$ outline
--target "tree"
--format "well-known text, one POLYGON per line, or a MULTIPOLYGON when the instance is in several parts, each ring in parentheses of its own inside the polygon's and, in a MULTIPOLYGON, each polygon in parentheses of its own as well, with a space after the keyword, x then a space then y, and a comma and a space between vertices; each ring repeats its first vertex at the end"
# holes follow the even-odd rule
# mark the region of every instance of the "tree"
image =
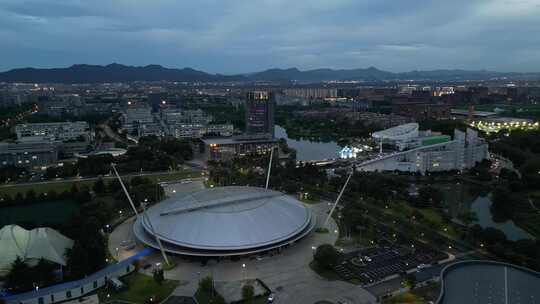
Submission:
POLYGON ((524 165, 520 169, 522 174, 522 178, 526 185, 531 189, 540 189, 540 158, 536 157, 526 161, 524 165))
POLYGON ((494 222, 504 222, 512 218, 514 212, 515 206, 515 202, 513 197, 511 193, 506 188, 498 187, 493 193, 492 200, 492 204, 490 208, 494 222))
POLYGON ((18 192, 17 192, 14 199, 16 203, 17 202, 20 203, 24 202, 24 197, 22 193, 18 192))
POLYGON ((104 182, 102 178, 100 178, 94 183, 93 188, 93 189, 96 193, 101 194, 105 193, 106 191, 106 187, 104 182))
POLYGON ((245 284, 242 288, 242 298, 245 304, 252 304, 254 299, 254 289, 253 285, 249 284, 245 284))
POLYGON ((30 190, 26 192, 26 202, 31 203, 35 203, 37 198, 36 193, 33 189, 30 189, 30 190))
POLYGON ((8 273, 5 279, 5 283, 4 287, 11 289, 13 292, 17 293, 27 291, 33 289, 33 278, 30 272, 30 268, 23 260, 23 259, 18 256, 11 265, 10 271, 8 273))
POLYGON ((54 264, 45 260, 45 259, 41 258, 38 262, 36 266, 32 268, 33 277, 38 286, 46 286, 51 284, 55 282, 55 273, 54 275, 55 268, 54 264))
POLYGON ((122 190, 122 188, 120 182, 115 178, 108 184, 108 188, 111 193, 115 193, 122 190))
POLYGON ((502 231, 495 228, 489 227, 482 231, 482 236, 481 236, 484 241, 489 244, 503 243, 507 241, 506 235, 502 231))
POLYGON ((164 273, 163 269, 160 268, 153 271, 153 278, 160 286, 165 279, 164 277, 164 273))
POLYGON ((441 191, 431 186, 426 186, 420 188, 418 192, 418 196, 413 204, 418 207, 437 207, 441 205, 443 199, 443 195, 441 191))
POLYGON ((326 269, 330 269, 333 267, 332 266, 336 265, 340 257, 338 252, 332 245, 328 244, 324 244, 317 247, 317 248, 314 255, 314 260, 317 264, 319 266, 326 269))
POLYGON ((213 278, 210 276, 205 276, 199 283, 199 288, 202 292, 207 293, 211 293, 213 289, 213 278))
POLYGON ((80 223, 70 232, 73 233, 75 242, 73 247, 66 252, 67 262, 67 268, 71 278, 76 279, 83 277, 92 273, 100 269, 105 266, 106 254, 106 242, 104 236, 100 233, 100 229, 102 226, 98 218, 93 216, 89 217, 79 217, 73 220, 80 223))
POLYGON ((83 204, 91 201, 92 199, 92 197, 90 193, 88 188, 85 186, 78 191, 79 192, 74 193, 74 198, 78 203, 83 204))
POLYGON ((408 274, 406 274, 404 278, 404 285, 410 289, 414 289, 416 285, 416 277, 413 272, 408 274))

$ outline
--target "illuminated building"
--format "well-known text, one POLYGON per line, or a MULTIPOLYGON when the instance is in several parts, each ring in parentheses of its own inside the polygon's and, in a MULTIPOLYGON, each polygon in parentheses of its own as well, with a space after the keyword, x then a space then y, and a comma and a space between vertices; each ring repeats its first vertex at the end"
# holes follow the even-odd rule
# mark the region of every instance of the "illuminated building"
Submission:
POLYGON ((488 157, 488 143, 482 138, 478 137, 477 131, 469 129, 465 132, 454 130, 454 136, 452 140, 449 136, 442 135, 429 131, 423 131, 420 133, 412 126, 402 126, 403 128, 394 128, 374 134, 374 138, 381 141, 390 142, 398 147, 399 151, 388 154, 381 153, 378 157, 364 162, 357 165, 358 171, 390 171, 417 172, 423 174, 427 172, 436 172, 454 170, 462 170, 469 169, 488 157))
POLYGON ((245 113, 246 131, 246 135, 265 135, 274 138, 274 120, 275 98, 274 93, 263 91, 256 91, 247 93, 246 100, 246 109, 245 113))

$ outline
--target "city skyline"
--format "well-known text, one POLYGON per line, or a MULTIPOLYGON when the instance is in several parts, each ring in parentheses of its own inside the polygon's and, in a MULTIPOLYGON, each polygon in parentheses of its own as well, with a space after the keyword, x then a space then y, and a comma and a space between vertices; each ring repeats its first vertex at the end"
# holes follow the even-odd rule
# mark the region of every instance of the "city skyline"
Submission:
POLYGON ((534 32, 540 25, 537 17, 540 5, 532 1, 504 0, 442 3, 435 1, 418 1, 414 3, 397 3, 390 1, 321 1, 291 4, 285 1, 229 2, 177 3, 169 1, 128 3, 124 2, 83 3, 56 1, 9 1, 0 4, 0 38, 3 42, 1 71, 29 66, 38 67, 68 66, 75 63, 104 64, 116 62, 132 65, 158 64, 175 67, 189 67, 214 73, 237 74, 276 68, 297 67, 302 70, 324 67, 333 68, 350 68, 375 66, 380 69, 398 72, 413 70, 451 69, 492 70, 504 72, 533 72, 540 64, 540 42, 534 32))

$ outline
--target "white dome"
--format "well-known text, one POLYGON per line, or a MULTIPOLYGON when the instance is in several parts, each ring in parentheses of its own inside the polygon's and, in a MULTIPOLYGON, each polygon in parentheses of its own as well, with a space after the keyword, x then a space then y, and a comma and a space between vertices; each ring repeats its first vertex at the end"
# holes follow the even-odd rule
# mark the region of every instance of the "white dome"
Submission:
MULTIPOLYGON (((155 232, 169 247, 177 247, 178 251, 182 251, 235 252, 253 251, 289 241, 312 229, 313 223, 310 210, 303 204, 292 197, 276 191, 253 187, 241 187, 233 186, 207 189, 180 197, 172 197, 148 209, 147 214, 151 221, 155 232)), ((146 235, 152 235, 152 230, 147 222, 138 220, 136 224, 142 226, 146 235)), ((152 239, 142 236, 135 227, 136 234, 140 240, 148 244, 152 239)))
POLYGON ((18 256, 24 260, 45 258, 43 259, 62 265, 66 265, 65 251, 73 246, 73 241, 54 230, 50 228, 36 228, 29 231, 17 225, 8 225, 0 229, 0 272, 4 272, 9 271, 11 265, 18 256))

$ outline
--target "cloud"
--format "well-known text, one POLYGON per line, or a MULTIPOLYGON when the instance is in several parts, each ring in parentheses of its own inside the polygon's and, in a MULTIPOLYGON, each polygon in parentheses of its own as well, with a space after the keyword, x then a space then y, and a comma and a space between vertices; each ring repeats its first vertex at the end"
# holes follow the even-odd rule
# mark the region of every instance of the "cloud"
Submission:
POLYGON ((540 7, 537 0, 430 0, 406 1, 384 0, 311 0, 301 1, 279 0, 197 0, 92 0, 1 0, 0 5, 0 41, 2 41, 0 69, 28 66, 54 66, 78 63, 106 64, 114 61, 129 64, 143 64, 154 63, 176 67, 188 66, 214 72, 228 73, 247 72, 273 67, 317 68, 322 67, 349 68, 373 66, 394 71, 413 69, 457 68, 528 71, 540 66, 540 36, 536 34, 540 25, 540 7))

